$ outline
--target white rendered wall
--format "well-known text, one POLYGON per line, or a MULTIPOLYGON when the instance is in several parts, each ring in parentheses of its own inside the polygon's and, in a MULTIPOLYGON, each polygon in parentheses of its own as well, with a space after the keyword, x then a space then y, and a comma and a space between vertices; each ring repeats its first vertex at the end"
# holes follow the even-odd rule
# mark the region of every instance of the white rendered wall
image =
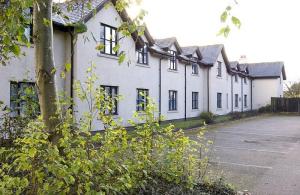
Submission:
POLYGON ((231 112, 231 80, 230 76, 227 71, 226 66, 222 55, 220 52, 220 54, 217 61, 214 65, 214 66, 210 68, 209 75, 209 92, 210 96, 209 97, 210 111, 215 114, 218 115, 224 115, 230 112, 231 112), (217 93, 222 93, 222 108, 217 108, 217 93), (217 76, 217 71, 218 61, 223 63, 222 64, 222 76, 220 77, 217 76), (228 106, 227 103, 227 93, 228 95, 228 106))
POLYGON ((271 104, 271 97, 280 97, 283 95, 282 84, 283 86, 282 81, 280 84, 280 78, 270 78, 268 79, 257 79, 253 80, 253 109, 258 109, 269 104, 271 104))

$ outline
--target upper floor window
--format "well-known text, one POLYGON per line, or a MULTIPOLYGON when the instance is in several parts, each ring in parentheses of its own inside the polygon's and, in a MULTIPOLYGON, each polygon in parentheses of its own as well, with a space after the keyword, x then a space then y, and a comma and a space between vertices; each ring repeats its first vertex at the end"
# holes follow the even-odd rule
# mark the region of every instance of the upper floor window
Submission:
POLYGON ((137 48, 137 61, 140 65, 141 64, 147 65, 148 63, 148 48, 146 44, 143 47, 139 48, 137 48))
POLYGON ((239 98, 237 93, 236 95, 235 93, 235 107, 237 108, 239 106, 238 103, 239 100, 237 99, 239 98))
POLYGON ((217 108, 222 108, 222 93, 217 93, 217 108))
POLYGON ((192 92, 192 109, 199 109, 199 93, 197 92, 192 92))
POLYGON ((33 27, 32 20, 33 10, 32 8, 28 8, 24 10, 23 13, 24 18, 25 22, 24 27, 24 35, 25 39, 29 42, 32 42, 33 38, 32 40, 33 32, 33 27))
POLYGON ((177 70, 177 55, 176 51, 170 50, 169 49, 169 53, 173 56, 171 56, 169 61, 170 65, 169 63, 169 69, 172 70, 177 70))
POLYGON ((137 89, 137 93, 136 108, 137 111, 145 111, 146 108, 148 103, 147 99, 149 95, 149 90, 147 89, 137 89))
POLYGON ((236 74, 234 75, 235 81, 236 82, 238 82, 238 75, 236 74))
POLYGON ((105 92, 105 96, 107 100, 108 104, 105 109, 105 114, 110 115, 108 114, 114 115, 118 115, 118 87, 116 86, 108 86, 102 85, 101 87, 104 92, 105 92))
POLYGON ((194 63, 192 65, 192 74, 193 74, 197 75, 199 72, 199 68, 198 64, 194 63))
POLYGON ((34 115, 38 115, 40 110, 39 106, 37 93, 35 85, 35 83, 31 82, 16 82, 12 81, 10 84, 10 106, 13 116, 34 115))
POLYGON ((220 77, 222 76, 222 62, 219 62, 218 60, 217 71, 217 76, 220 77))
POLYGON ((176 111, 177 109, 177 91, 171 90, 169 90, 169 111, 176 111))
POLYGON ((101 28, 100 39, 102 45, 103 43, 103 49, 101 52, 105 54, 113 55, 117 55, 117 48, 116 50, 117 42, 117 29, 114 27, 109 26, 105 24, 101 24, 101 28))
POLYGON ((247 78, 245 76, 244 81, 244 83, 247 84, 247 78))

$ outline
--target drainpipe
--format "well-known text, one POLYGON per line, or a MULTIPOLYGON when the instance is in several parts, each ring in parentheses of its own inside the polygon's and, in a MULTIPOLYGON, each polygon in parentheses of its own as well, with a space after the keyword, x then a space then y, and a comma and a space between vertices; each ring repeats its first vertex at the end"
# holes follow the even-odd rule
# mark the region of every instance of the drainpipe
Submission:
POLYGON ((71 76, 70 81, 70 89, 71 105, 70 107, 73 114, 74 111, 73 108, 74 99, 73 101, 74 96, 74 92, 73 88, 74 82, 74 76, 75 72, 74 67, 74 37, 73 32, 70 32, 71 42, 71 67, 70 78, 71 76))
POLYGON ((231 76, 231 112, 233 112, 233 76, 231 76))
POLYGON ((162 86, 161 88, 162 73, 161 69, 162 63, 162 58, 160 58, 159 61, 159 101, 158 99, 159 103, 159 125, 161 122, 161 111, 162 113, 161 109, 162 111, 161 106, 161 92, 162 86))
POLYGON ((208 97, 207 102, 208 105, 207 106, 207 111, 210 112, 210 91, 209 87, 210 83, 210 78, 209 74, 210 70, 210 68, 209 66, 207 73, 207 99, 208 97))
POLYGON ((184 119, 187 120, 187 100, 186 102, 187 96, 187 74, 186 76, 187 70, 187 66, 185 63, 185 73, 184 71, 185 75, 185 108, 184 119))
POLYGON ((244 84, 243 79, 243 77, 241 77, 241 112, 243 112, 244 104, 244 100, 243 87, 243 82, 244 84))
POLYGON ((250 98, 251 96, 251 112, 253 109, 253 81, 254 80, 250 79, 251 85, 251 93, 250 91, 251 95, 250 98))

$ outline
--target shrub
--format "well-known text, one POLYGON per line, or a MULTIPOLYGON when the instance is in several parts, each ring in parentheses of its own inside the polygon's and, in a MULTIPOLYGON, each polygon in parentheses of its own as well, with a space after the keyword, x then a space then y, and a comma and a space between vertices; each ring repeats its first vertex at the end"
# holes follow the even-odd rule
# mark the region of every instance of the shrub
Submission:
POLYGON ((243 116, 244 115, 240 112, 233 112, 230 114, 233 120, 241 119, 243 116))
POLYGON ((259 108, 258 111, 260 113, 267 113, 272 112, 272 106, 270 105, 266 105, 266 106, 259 108))
MULTIPOLYGON (((146 194, 151 190, 158 190, 162 192, 167 187, 174 186, 180 191, 192 190, 206 172, 208 160, 204 152, 200 156, 197 151, 207 151, 208 142, 203 138, 203 132, 200 132, 197 142, 184 135, 184 131, 174 131, 174 126, 161 127, 155 115, 156 109, 150 99, 144 114, 134 113, 134 119, 129 122, 136 130, 130 133, 124 128, 107 113, 112 107, 115 100, 111 99, 99 88, 94 88, 95 77, 92 73, 85 84, 76 83, 75 88, 78 97, 83 100, 87 100, 89 111, 85 113, 79 121, 75 121, 71 110, 61 111, 65 115, 58 115, 60 122, 56 129, 50 130, 60 136, 57 142, 52 142, 50 131, 46 130, 41 117, 37 119, 29 119, 28 124, 21 128, 22 134, 8 147, 3 145, 0 149, 0 154, 2 158, 0 162, 0 192, 4 194, 138 194, 146 194), (104 132, 91 133, 93 120, 101 120, 105 128, 104 132)), ((58 102, 66 107, 69 102, 58 102)))
POLYGON ((204 120, 205 122, 205 123, 209 124, 213 122, 214 120, 214 114, 210 112, 203 112, 200 114, 200 118, 204 120))

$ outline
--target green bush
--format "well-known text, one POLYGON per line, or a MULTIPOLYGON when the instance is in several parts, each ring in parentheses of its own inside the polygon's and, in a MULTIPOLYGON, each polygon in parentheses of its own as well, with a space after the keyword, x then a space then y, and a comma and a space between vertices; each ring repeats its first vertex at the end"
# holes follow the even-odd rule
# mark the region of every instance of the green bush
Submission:
POLYGON ((136 113, 130 123, 136 130, 130 133, 124 128, 107 113, 112 109, 115 99, 109 98, 101 88, 94 88, 95 76, 90 72, 89 80, 84 84, 76 83, 74 88, 78 98, 87 103, 89 111, 85 113, 79 121, 74 120, 72 111, 64 108, 69 107, 68 102, 60 102, 61 108, 60 122, 58 126, 50 131, 46 129, 40 116, 38 119, 30 118, 28 124, 21 128, 22 136, 20 136, 9 146, 0 146, 0 193, 5 194, 151 194, 149 190, 157 190, 161 192, 172 189, 169 186, 174 186, 179 191, 193 190, 196 184, 200 182, 206 172, 208 160, 204 152, 199 156, 198 151, 206 151, 209 143, 203 137, 203 131, 198 135, 199 140, 192 140, 181 131, 174 131, 174 126, 161 127, 155 115, 156 109, 150 99, 144 114, 136 113), (93 120, 100 120, 104 125, 105 131, 91 134, 93 120), (56 143, 51 141, 51 135, 54 131, 60 137, 56 143))
POLYGON ((231 116, 233 120, 235 120, 243 118, 243 114, 240 112, 233 112, 229 115, 231 116))
POLYGON ((200 118, 204 120, 206 124, 209 124, 213 122, 214 120, 214 114, 210 112, 203 112, 200 114, 200 118))
POLYGON ((260 113, 267 113, 272 112, 272 106, 270 105, 266 105, 266 106, 259 108, 258 111, 260 113))

